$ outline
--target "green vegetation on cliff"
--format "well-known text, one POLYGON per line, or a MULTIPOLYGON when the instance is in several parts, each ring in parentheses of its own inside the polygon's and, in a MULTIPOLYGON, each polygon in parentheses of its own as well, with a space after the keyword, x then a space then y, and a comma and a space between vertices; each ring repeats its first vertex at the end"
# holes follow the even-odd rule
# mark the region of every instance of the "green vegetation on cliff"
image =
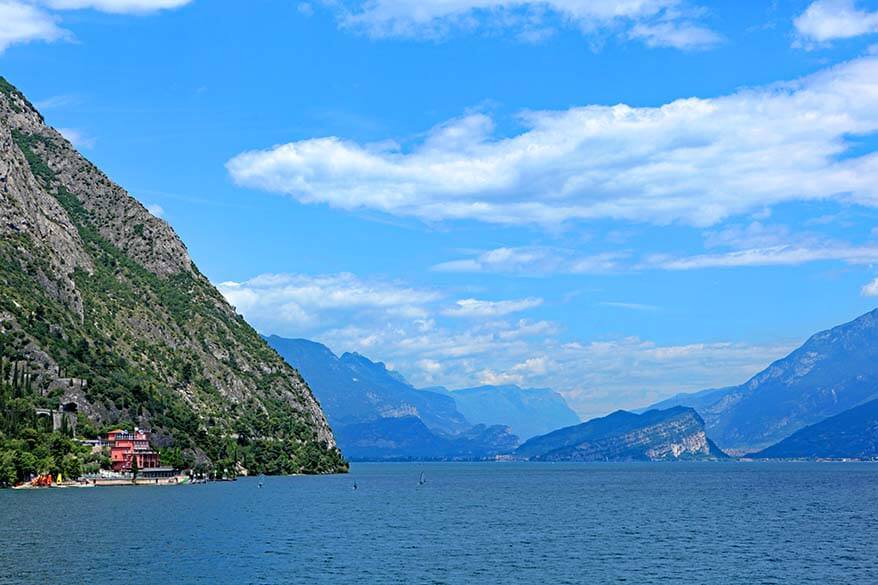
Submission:
MULTIPOLYGON (((62 439, 47 432, 33 416, 34 408, 57 408, 61 401, 76 401, 83 419, 80 435, 118 425, 151 427, 158 447, 225 469, 245 468, 254 473, 328 473, 347 469, 319 407, 301 377, 278 357, 196 268, 169 227, 152 216, 76 152, 58 134, 42 125, 42 120, 18 92, 0 89, 0 161, 8 164, 11 187, 0 201, 0 211, 8 210, 11 221, 0 230, 0 341, 4 358, 26 373, 27 385, 16 385, 7 372, 0 401, 0 416, 11 423, 0 426, 0 485, 9 460, 24 452, 45 457, 39 446, 55 444, 61 461, 79 456, 74 444, 60 456, 62 439)), ((18 480, 30 473, 60 470, 57 455, 54 462, 15 467, 18 480)))

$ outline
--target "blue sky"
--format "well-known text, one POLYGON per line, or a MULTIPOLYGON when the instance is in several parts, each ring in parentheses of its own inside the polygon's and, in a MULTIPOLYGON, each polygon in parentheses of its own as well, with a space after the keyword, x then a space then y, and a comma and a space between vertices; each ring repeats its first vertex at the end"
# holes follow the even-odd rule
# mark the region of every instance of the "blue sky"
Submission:
POLYGON ((834 0, 710 2, 691 0, 546 0, 453 0, 431 3, 396 0, 333 2, 186 0, 0 0, 0 73, 20 87, 84 154, 179 232, 200 268, 261 332, 317 339, 339 352, 356 351, 390 364, 417 385, 463 386, 504 382, 556 388, 583 417, 647 403, 674 393, 741 382, 816 331, 848 320, 878 305, 878 156, 878 2, 834 0))

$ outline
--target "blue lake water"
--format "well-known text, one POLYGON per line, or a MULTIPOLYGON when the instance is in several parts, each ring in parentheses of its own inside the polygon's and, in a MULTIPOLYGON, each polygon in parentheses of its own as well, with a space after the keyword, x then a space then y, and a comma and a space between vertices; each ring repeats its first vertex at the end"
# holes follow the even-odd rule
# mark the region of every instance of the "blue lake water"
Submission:
POLYGON ((704 583, 708 584, 809 583, 878 584, 878 465, 795 463, 549 464, 408 463, 404 464, 355 464, 349 476, 266 478, 262 489, 254 478, 199 486, 0 491, 0 583, 133 583, 359 583, 704 583), (417 485, 422 470, 428 483, 417 485))

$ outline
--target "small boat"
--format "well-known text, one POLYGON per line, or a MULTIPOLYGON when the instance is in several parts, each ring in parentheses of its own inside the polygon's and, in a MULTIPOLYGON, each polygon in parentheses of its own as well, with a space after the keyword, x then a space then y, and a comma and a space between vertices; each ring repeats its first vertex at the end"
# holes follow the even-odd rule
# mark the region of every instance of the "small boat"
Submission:
POLYGON ((358 485, 356 481, 354 481, 352 489, 355 491, 359 490, 358 489, 358 485))

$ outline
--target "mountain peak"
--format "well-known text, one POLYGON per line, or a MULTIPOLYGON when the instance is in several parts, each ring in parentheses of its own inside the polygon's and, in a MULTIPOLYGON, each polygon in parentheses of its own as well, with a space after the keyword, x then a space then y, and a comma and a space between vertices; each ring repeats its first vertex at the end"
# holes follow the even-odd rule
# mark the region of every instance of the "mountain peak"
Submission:
POLYGON ((195 267, 183 242, 166 222, 157 218, 83 156, 59 132, 45 125, 43 118, 22 93, 4 79, 0 83, 0 218, 0 321, 0 358, 22 364, 34 390, 34 404, 47 395, 76 403, 78 410, 97 426, 132 422, 151 426, 158 440, 215 461, 227 457, 221 446, 232 433, 238 434, 241 460, 257 473, 267 465, 262 450, 271 447, 275 463, 287 471, 317 472, 343 469, 344 464, 322 411, 302 378, 279 358, 195 267))

